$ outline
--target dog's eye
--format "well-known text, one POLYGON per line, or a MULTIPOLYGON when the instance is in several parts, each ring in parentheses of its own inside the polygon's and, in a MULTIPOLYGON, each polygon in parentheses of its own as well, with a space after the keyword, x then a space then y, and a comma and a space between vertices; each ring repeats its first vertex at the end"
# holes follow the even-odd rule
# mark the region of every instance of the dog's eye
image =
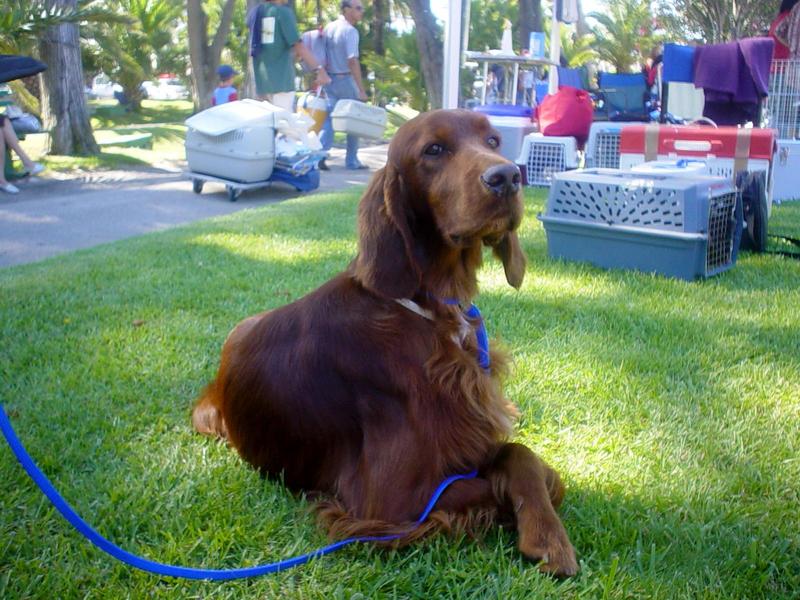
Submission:
POLYGON ((441 155, 444 151, 444 147, 440 144, 434 143, 426 147, 423 154, 430 156, 437 156, 441 155))
POLYGON ((500 139, 496 136, 491 136, 487 139, 487 143, 491 148, 496 149, 499 147, 500 143, 500 139))

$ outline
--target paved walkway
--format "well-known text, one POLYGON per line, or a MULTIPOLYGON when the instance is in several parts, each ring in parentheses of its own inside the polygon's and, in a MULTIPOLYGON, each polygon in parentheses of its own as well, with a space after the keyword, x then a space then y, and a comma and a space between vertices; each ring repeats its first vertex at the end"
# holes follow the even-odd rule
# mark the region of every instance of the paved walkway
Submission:
MULTIPOLYGON (((206 183, 201 195, 193 194, 191 182, 182 174, 181 165, 165 165, 164 169, 106 171, 78 176, 60 177, 56 174, 20 183, 21 192, 15 196, 0 192, 0 267, 39 261, 48 257, 211 217, 297 197, 298 191, 284 184, 243 192, 236 202, 229 202, 223 184, 206 183)), ((366 183, 378 168, 385 164, 388 145, 383 144, 361 148, 358 157, 371 169, 359 171, 344 170, 344 149, 333 148, 328 162, 332 170, 321 173, 321 186, 312 193, 335 191, 366 183)))

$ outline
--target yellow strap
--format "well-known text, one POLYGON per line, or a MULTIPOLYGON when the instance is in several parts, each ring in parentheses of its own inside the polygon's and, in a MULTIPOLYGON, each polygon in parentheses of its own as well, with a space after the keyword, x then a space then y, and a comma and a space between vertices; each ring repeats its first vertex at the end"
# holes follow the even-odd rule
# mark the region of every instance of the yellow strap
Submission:
POLYGON ((653 161, 658 159, 659 131, 659 124, 653 123, 645 126, 645 162, 653 161))
POLYGON ((752 130, 748 128, 738 128, 737 133, 735 151, 733 174, 733 182, 735 186, 737 173, 746 170, 748 164, 751 141, 751 134, 752 130))

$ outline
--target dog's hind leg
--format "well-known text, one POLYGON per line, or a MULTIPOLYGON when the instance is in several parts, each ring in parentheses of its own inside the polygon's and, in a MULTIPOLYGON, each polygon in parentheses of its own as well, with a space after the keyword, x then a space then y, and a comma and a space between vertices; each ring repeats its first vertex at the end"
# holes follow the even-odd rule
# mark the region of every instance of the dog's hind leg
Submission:
POLYGON ((215 392, 216 380, 208 385, 201 395, 192 412, 192 423, 195 430, 202 434, 216 436, 227 439, 227 428, 223 417, 219 409, 213 401, 215 392))
POLYGON ((231 363, 229 358, 236 348, 247 336, 266 313, 248 318, 241 322, 233 329, 224 343, 217 377, 203 390, 193 410, 192 421, 195 430, 202 434, 218 436, 224 439, 228 439, 228 430, 221 410, 222 402, 220 381, 226 376, 231 363))

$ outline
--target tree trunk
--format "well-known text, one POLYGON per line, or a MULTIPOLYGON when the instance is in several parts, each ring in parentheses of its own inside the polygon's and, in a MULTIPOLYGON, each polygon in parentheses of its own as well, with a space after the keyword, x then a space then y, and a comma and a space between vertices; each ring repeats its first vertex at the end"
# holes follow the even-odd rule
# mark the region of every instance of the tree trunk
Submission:
POLYGON ((374 13, 372 23, 374 46, 374 53, 380 56, 385 56, 384 32, 387 20, 386 15, 386 2, 383 0, 373 0, 372 4, 374 13))
POLYGON ((591 33, 591 29, 588 24, 586 20, 586 16, 583 8, 581 0, 577 0, 578 13, 579 17, 576 26, 576 33, 578 37, 582 37, 587 35, 591 33))
POLYGON ((410 0, 409 5, 415 25, 417 45, 420 56, 420 62, 423 78, 428 96, 428 103, 430 108, 438 108, 442 107, 443 85, 443 46, 436 22, 430 8, 430 0, 410 0))
POLYGON ((235 0, 225 0, 220 19, 220 25, 210 45, 208 33, 208 18, 204 10, 201 0, 187 0, 187 26, 192 77, 194 107, 196 111, 202 110, 211 106, 211 95, 216 84, 216 70, 219 65, 222 50, 231 27, 235 0))
POLYGON ((520 38, 519 41, 520 48, 525 49, 529 49, 530 33, 536 31, 540 32, 543 31, 542 22, 542 17, 541 0, 519 0, 519 24, 518 29, 520 38))
MULTIPOLYGON (((50 27, 44 33, 39 44, 40 58, 49 68, 41 74, 42 100, 42 115, 44 126, 50 133, 47 151, 52 154, 65 155, 90 155, 99 153, 99 148, 93 136, 84 89, 78 25, 70 23, 50 27)), ((52 6, 68 9, 76 7, 76 0, 52 0, 52 6)))

